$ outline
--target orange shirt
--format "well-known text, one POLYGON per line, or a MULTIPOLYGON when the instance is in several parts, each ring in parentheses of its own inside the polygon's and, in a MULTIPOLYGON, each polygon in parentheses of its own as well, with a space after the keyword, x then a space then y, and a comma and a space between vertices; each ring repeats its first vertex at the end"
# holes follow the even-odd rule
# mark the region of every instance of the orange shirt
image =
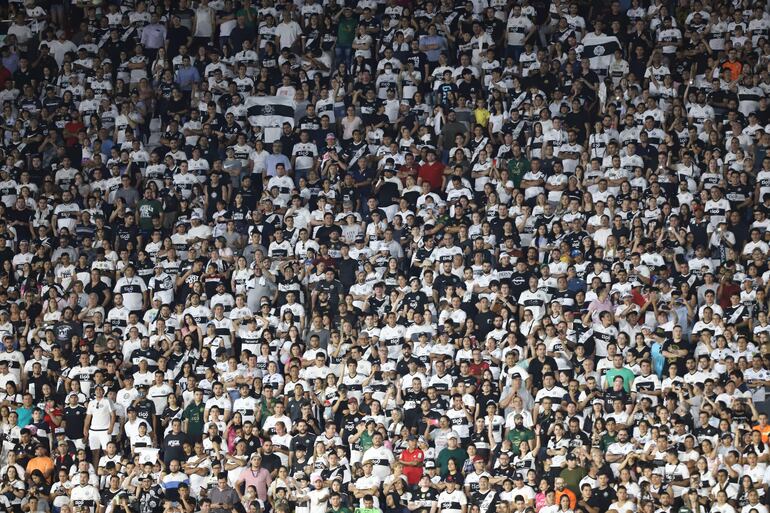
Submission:
POLYGON ((574 509, 576 506, 576 495, 570 489, 565 488, 560 492, 555 490, 555 495, 554 499, 556 505, 560 504, 560 498, 564 495, 568 496, 570 501, 570 509, 574 509))
POLYGON ((758 425, 755 425, 752 429, 760 432, 761 434, 761 439, 763 443, 768 443, 768 441, 770 434, 770 424, 767 425, 763 427, 758 425))
POLYGON ((731 72, 731 79, 736 80, 739 76, 742 70, 742 65, 740 61, 731 62, 728 60, 722 64, 722 69, 729 69, 731 72))
POLYGON ((43 457, 35 457, 29 460, 26 469, 26 474, 29 475, 36 470, 40 470, 49 484, 51 482, 51 478, 54 468, 53 460, 46 456, 43 457))

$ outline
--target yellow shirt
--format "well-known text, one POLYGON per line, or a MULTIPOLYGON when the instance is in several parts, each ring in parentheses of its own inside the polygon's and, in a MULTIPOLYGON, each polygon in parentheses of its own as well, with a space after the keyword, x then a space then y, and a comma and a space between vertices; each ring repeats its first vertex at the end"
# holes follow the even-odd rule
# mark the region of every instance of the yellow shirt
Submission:
POLYGON ((489 119, 491 115, 489 111, 485 108, 477 108, 473 111, 476 123, 486 128, 489 119))

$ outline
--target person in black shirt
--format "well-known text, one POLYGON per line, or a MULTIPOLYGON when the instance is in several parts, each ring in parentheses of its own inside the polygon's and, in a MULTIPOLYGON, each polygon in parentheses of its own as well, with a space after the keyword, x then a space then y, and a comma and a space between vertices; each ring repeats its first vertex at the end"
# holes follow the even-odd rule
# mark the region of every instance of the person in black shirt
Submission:
MULTIPOLYGON (((183 45, 190 46, 192 42, 191 32, 188 28, 181 24, 181 18, 177 15, 173 15, 171 25, 168 29, 167 34, 167 48, 169 60, 179 54, 179 47, 183 45)), ((120 62, 114 59, 113 59, 113 62, 120 62)))
MULTIPOLYGON (((281 466, 282 466, 280 457, 273 452, 273 445, 271 441, 267 439, 263 441, 261 459, 262 466, 268 470, 274 478, 278 471, 281 466)), ((254 457, 259 463, 259 456, 254 456, 254 457)))
MULTIPOLYGON (((433 486, 429 475, 426 472, 420 479, 419 484, 413 493, 411 502, 417 506, 417 509, 412 510, 413 513, 430 513, 436 504, 438 496, 438 492, 433 486)), ((434 461, 430 460, 425 462, 425 469, 431 468, 435 469, 436 465, 434 461)))
MULTIPOLYGON (((101 498, 100 504, 103 508, 107 508, 112 502, 121 492, 125 494, 127 492, 120 487, 120 476, 116 475, 111 475, 108 480, 109 486, 100 492, 101 498)), ((116 468, 114 462, 111 461, 106 464, 105 469, 111 471, 116 468)))
POLYGON ((318 228, 314 237, 319 243, 324 244, 328 244, 330 240, 332 232, 337 232, 338 236, 342 232, 341 227, 333 223, 333 213, 327 212, 324 216, 324 224, 318 228))
POLYGON ((306 451, 308 447, 313 447, 316 439, 316 434, 308 430, 308 424, 304 419, 299 419, 296 423, 295 430, 296 428, 296 433, 292 439, 290 448, 293 452, 301 448, 306 451))
POLYGON ((482 89, 481 83, 473 75, 472 71, 468 68, 464 68, 462 71, 462 79, 457 87, 458 92, 461 96, 472 97, 478 94, 482 89))
POLYGON ((373 191, 377 196, 379 206, 383 208, 398 204, 400 197, 400 193, 398 183, 394 180, 395 172, 393 159, 386 159, 385 167, 382 171, 382 174, 374 184, 373 191))
POLYGON ((138 418, 147 422, 152 428, 152 434, 157 437, 162 436, 158 434, 158 426, 156 410, 153 402, 147 398, 147 385, 137 385, 136 387, 139 393, 137 400, 133 407, 135 408, 138 418))
POLYGON ((118 227, 116 231, 115 246, 118 251, 126 249, 132 251, 141 247, 142 239, 138 227, 134 222, 134 214, 131 212, 125 213, 124 224, 118 227))
POLYGON ((163 452, 163 461, 166 466, 168 466, 172 460, 185 461, 186 459, 183 448, 183 444, 187 438, 187 434, 181 431, 181 421, 178 417, 171 420, 171 431, 163 437, 161 448, 163 452))
POLYGON ((454 83, 451 70, 446 70, 443 74, 443 82, 437 87, 436 91, 439 105, 452 105, 459 92, 458 86, 454 83))
POLYGON ((419 278, 413 277, 410 281, 410 291, 406 293, 403 300, 403 304, 407 305, 409 309, 415 310, 415 315, 420 315, 419 320, 415 317, 415 323, 422 323, 422 315, 428 302, 427 296, 420 288, 421 284, 419 278))
POLYGON ((68 439, 74 442, 82 439, 85 425, 86 409, 83 405, 78 404, 78 398, 77 394, 69 395, 68 404, 64 409, 62 415, 62 420, 64 424, 64 433, 68 439))
POLYGON ((47 374, 43 374, 42 370, 42 366, 40 362, 34 362, 32 365, 32 374, 27 378, 28 388, 33 394, 34 401, 39 404, 43 397, 43 386, 46 385, 52 386, 51 382, 47 374))
POLYGON ((240 439, 245 442, 246 446, 246 454, 250 456, 255 453, 261 446, 261 442, 258 436, 255 435, 253 430, 254 426, 252 422, 247 420, 243 424, 243 435, 240 439))
POLYGON ((348 291, 355 282, 356 280, 356 273, 358 270, 359 262, 349 257, 350 248, 347 244, 343 244, 340 248, 341 257, 338 261, 336 266, 339 274, 338 281, 342 286, 342 291, 348 291))
MULTIPOLYGON (((616 493, 614 489, 609 486, 609 477, 605 472, 600 472, 597 476, 597 487, 591 490, 590 499, 586 502, 593 508, 598 508, 598 511, 607 511, 609 507, 616 499, 616 493)), ((584 491, 586 484, 581 487, 581 491, 584 491)), ((592 488, 588 484, 589 489, 592 488)))
POLYGON ((452 286, 456 287, 462 285, 460 278, 451 272, 451 262, 444 262, 442 272, 439 276, 437 276, 434 282, 434 289, 440 298, 441 297, 445 296, 445 293, 448 286, 452 286))
POLYGON ((471 503, 479 505, 479 513, 495 513, 497 510, 497 506, 500 501, 499 493, 494 489, 490 487, 490 479, 488 475, 482 474, 478 482, 478 488, 471 496, 471 503))

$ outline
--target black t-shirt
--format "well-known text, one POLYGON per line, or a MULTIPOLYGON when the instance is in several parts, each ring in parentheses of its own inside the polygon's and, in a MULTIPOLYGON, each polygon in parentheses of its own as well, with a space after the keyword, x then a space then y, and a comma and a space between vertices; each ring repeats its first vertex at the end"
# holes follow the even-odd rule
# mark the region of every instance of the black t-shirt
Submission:
POLYGON ((62 321, 54 325, 54 332, 56 339, 59 344, 68 344, 73 335, 82 335, 82 329, 80 323, 62 321))
POLYGON ((184 451, 182 445, 186 438, 187 438, 185 434, 181 432, 177 434, 170 432, 163 438, 163 462, 167 465, 173 460, 184 461, 184 451))
POLYGON ((101 505, 106 508, 117 495, 123 491, 121 487, 117 490, 113 491, 108 488, 101 491, 101 505))
POLYGON ((83 435, 86 415, 86 409, 83 405, 78 405, 74 407, 68 406, 64 408, 62 418, 65 422, 65 434, 69 439, 76 440, 82 439, 83 435))
POLYGON ((275 470, 279 469, 282 466, 280 457, 274 453, 269 454, 263 454, 262 459, 262 467, 267 469, 271 473, 275 470))
POLYGON ((110 289, 105 283, 100 280, 97 284, 93 284, 89 282, 84 288, 84 291, 88 294, 94 293, 97 295, 99 304, 102 304, 106 297, 106 292, 110 289))
POLYGON ((298 446, 303 446, 307 451, 311 451, 315 443, 316 435, 308 432, 303 435, 298 434, 293 437, 291 441, 291 450, 295 451, 298 446))
POLYGON ((261 442, 258 437, 251 435, 253 436, 247 437, 243 436, 242 440, 246 443, 246 452, 249 456, 257 451, 261 446, 261 442))
POLYGON ((442 274, 437 277, 434 282, 434 288, 438 293, 440 297, 444 295, 446 288, 450 285, 458 286, 462 283, 460 279, 454 274, 448 274, 450 275, 442 274))
POLYGON ((616 495, 615 491, 609 486, 604 489, 596 488, 593 490, 593 494, 588 502, 589 506, 600 509, 598 511, 606 511, 615 499, 616 495))
POLYGON ((137 403, 135 406, 138 418, 143 420, 152 426, 153 422, 153 418, 156 414, 154 402, 146 398, 137 403))
POLYGON ((424 490, 420 487, 414 491, 411 501, 421 506, 413 511, 413 513, 429 513, 431 510, 431 505, 438 499, 438 494, 436 490, 432 488, 428 488, 427 490, 424 490))
POLYGON ((116 233, 116 245, 118 250, 127 249, 129 243, 132 243, 134 250, 138 249, 138 240, 137 238, 139 234, 138 227, 135 225, 128 226, 122 225, 117 228, 116 233))
POLYGON ((31 235, 28 223, 32 219, 33 211, 26 208, 18 211, 16 208, 6 209, 7 218, 9 222, 20 222, 23 224, 13 226, 16 230, 18 240, 31 240, 31 235))
POLYGON ((337 262, 337 266, 339 273, 339 280, 346 290, 350 288, 355 282, 355 275, 358 269, 358 261, 351 258, 342 258, 337 262))
MULTIPOLYGON (((479 509, 480 513, 492 513, 496 511, 496 507, 499 501, 499 495, 495 490, 490 488, 490 489, 483 493, 479 491, 475 491, 472 495, 472 503, 479 505, 479 509)), ((472 488, 477 487, 477 485, 471 485, 472 488)))
MULTIPOLYGON (((683 340, 678 341, 668 340, 664 344, 662 350, 673 353, 681 349, 689 350, 688 344, 683 340)), ((670 366, 672 363, 677 365, 679 373, 685 373, 685 366, 686 356, 681 357, 666 357, 666 367, 670 366)))
POLYGON ((180 45, 186 44, 188 37, 190 37, 190 30, 182 24, 178 27, 172 27, 167 30, 167 38, 169 42, 168 48, 169 50, 170 56, 177 56, 180 45))

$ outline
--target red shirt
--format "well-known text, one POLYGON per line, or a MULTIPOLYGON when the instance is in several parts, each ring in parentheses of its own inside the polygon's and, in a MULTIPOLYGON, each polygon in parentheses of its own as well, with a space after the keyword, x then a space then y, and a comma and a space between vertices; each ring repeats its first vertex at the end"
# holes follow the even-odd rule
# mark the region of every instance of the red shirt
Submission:
POLYGON ((399 169, 398 177, 401 178, 403 184, 406 185, 406 180, 407 176, 412 176, 416 179, 418 176, 419 171, 419 167, 414 164, 410 166, 402 165, 399 169))
POLYGON ((445 167, 441 162, 435 161, 431 164, 423 164, 419 169, 418 176, 431 184, 431 189, 435 191, 441 189, 443 182, 443 171, 445 167))
MULTIPOLYGON (((85 128, 85 125, 80 121, 71 121, 65 124, 65 129, 73 134, 77 134, 81 129, 85 128)), ((67 147, 71 147, 75 145, 78 140, 76 135, 74 136, 69 136, 65 137, 65 142, 67 147)))
POLYGON ((0 88, 4 88, 5 86, 6 81, 12 78, 12 75, 8 69, 6 68, 1 64, 0 65, 0 88))
MULTIPOLYGON (((407 479, 409 485, 414 486, 418 484, 423 472, 423 466, 403 466, 403 472, 407 479)), ((404 462, 422 462, 424 459, 424 454, 422 450, 417 448, 411 451, 408 448, 401 453, 400 460, 404 462)))
POLYGON ((476 363, 472 361, 469 366, 469 373, 475 377, 480 378, 483 374, 485 370, 489 369, 489 364, 483 361, 479 363, 476 363))

